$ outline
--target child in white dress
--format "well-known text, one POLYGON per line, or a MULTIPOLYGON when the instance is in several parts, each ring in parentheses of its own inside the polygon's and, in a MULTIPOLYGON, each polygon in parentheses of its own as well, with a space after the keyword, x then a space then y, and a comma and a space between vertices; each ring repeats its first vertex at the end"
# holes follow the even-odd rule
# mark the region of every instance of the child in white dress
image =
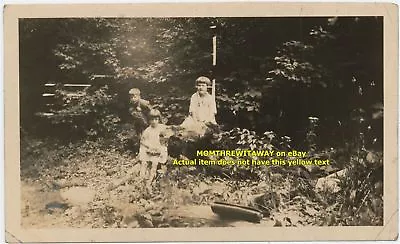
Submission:
POLYGON ((211 82, 209 78, 202 76, 196 79, 196 84, 197 92, 192 95, 191 97, 189 109, 189 115, 181 125, 182 128, 188 131, 192 131, 201 136, 206 132, 208 126, 213 125, 217 125, 215 118, 217 112, 215 100, 213 96, 208 93, 207 89, 211 82))
POLYGON ((147 186, 150 187, 157 173, 158 164, 165 165, 168 157, 167 146, 162 144, 160 141, 160 134, 162 137, 167 128, 165 125, 159 123, 161 116, 160 112, 157 110, 151 110, 149 114, 149 126, 143 132, 141 137, 139 153, 138 157, 141 163, 140 172, 140 177, 147 181, 147 186))

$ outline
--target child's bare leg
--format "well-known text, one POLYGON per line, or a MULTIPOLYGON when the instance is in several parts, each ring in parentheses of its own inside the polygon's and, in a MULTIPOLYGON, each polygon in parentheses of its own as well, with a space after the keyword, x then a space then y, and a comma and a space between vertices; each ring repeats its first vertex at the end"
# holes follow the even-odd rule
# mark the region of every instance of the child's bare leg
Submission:
POLYGON ((150 177, 149 177, 151 184, 154 181, 156 176, 157 172, 158 163, 157 162, 153 162, 152 165, 151 169, 150 170, 150 177))
POLYGON ((141 166, 140 164, 140 175, 139 173, 140 178, 144 179, 146 178, 147 170, 147 162, 140 162, 141 166))

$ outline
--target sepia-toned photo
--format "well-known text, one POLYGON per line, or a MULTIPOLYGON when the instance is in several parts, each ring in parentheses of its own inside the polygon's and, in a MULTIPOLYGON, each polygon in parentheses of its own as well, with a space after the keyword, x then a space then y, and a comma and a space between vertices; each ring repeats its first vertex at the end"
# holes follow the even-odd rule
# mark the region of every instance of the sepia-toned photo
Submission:
POLYGON ((14 58, 5 80, 6 132, 6 150, 14 142, 15 159, 6 158, 6 166, 12 164, 13 171, 6 171, 6 197, 18 203, 13 208, 17 228, 35 237, 25 239, 9 230, 8 237, 20 241, 87 241, 272 240, 393 239, 397 237, 397 141, 395 137, 397 122, 397 55, 388 63, 386 49, 387 18, 380 11, 355 14, 282 15, 275 16, 210 14, 202 15, 208 5, 199 5, 199 16, 152 15, 74 16, 14 16, 18 9, 10 9, 10 37, 17 52, 8 53, 6 38, 5 63, 14 58), (88 229, 89 237, 82 232, 82 239, 73 239, 64 231, 64 237, 51 233, 49 238, 30 230, 71 230, 88 229), (104 233, 126 233, 125 238, 103 239, 89 229, 104 233), (236 240, 230 233, 244 229, 255 231, 254 236, 245 235, 236 240), (369 233, 372 237, 342 234, 354 227, 369 233), (303 233, 314 228, 327 231, 326 238, 303 233), (266 232, 299 233, 285 238, 279 235, 268 238, 266 232), (7 129, 11 109, 17 124, 7 129), (178 238, 173 231, 192 233, 178 238), (332 228, 338 228, 340 235, 333 237, 332 228), (133 238, 128 233, 148 233, 133 238), (11 177, 18 185, 7 185, 11 177), (220 236, 214 239, 207 231, 220 236))

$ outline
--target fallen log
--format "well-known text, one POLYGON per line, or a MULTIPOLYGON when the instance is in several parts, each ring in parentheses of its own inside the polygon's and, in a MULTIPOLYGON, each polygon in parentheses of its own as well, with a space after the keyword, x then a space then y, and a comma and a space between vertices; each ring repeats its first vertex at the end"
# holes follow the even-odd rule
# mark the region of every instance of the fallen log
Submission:
POLYGON ((228 219, 243 220, 251 222, 260 223, 261 219, 262 219, 263 215, 259 210, 249 207, 240 205, 221 202, 214 202, 211 206, 212 211, 216 214, 218 214, 221 218, 228 219))

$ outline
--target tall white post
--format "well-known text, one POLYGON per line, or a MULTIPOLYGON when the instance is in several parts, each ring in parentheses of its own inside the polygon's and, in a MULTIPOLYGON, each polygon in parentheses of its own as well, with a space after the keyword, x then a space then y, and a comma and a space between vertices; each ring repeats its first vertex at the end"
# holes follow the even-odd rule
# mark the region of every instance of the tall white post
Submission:
MULTIPOLYGON (((213 59, 212 60, 213 69, 215 72, 215 68, 217 63, 217 40, 216 31, 216 26, 214 25, 209 27, 214 31, 214 33, 212 41, 213 47, 213 51, 212 55, 213 59)), ((212 95, 215 102, 215 73, 212 82, 212 95)))

